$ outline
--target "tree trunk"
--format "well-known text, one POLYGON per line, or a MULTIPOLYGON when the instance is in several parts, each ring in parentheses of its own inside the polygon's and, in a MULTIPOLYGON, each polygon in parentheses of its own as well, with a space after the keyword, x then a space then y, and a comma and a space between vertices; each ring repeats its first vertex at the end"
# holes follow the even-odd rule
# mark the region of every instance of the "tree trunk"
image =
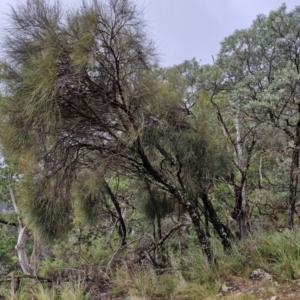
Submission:
POLYGON ((161 218, 160 214, 159 212, 156 216, 157 220, 157 227, 158 239, 161 240, 162 238, 162 233, 161 218))
POLYGON ((26 250, 26 243, 27 237, 25 233, 26 227, 27 226, 21 227, 20 225, 19 229, 18 240, 16 245, 15 248, 17 251, 19 262, 24 274, 29 275, 33 275, 33 271, 30 265, 29 264, 27 255, 26 250))
MULTIPOLYGON (((29 263, 26 251, 26 246, 27 236, 25 232, 26 226, 23 225, 22 219, 18 215, 18 224, 19 222, 18 229, 18 239, 15 248, 17 252, 20 265, 25 275, 33 275, 33 271, 29 263)), ((12 187, 9 188, 11 200, 13 204, 14 209, 17 214, 19 214, 19 211, 15 196, 15 193, 12 187)))
POLYGON ((205 232, 207 237, 211 237, 210 233, 209 222, 209 217, 207 209, 205 207, 204 211, 205 225, 205 232))
POLYGON ((210 264, 212 265, 216 263, 210 243, 205 234, 204 230, 202 230, 199 217, 196 212, 195 208, 189 200, 186 193, 177 187, 173 184, 160 172, 155 169, 150 162, 145 154, 143 147, 142 148, 141 144, 139 140, 137 143, 137 149, 144 166, 148 173, 155 181, 161 184, 168 190, 170 194, 174 196, 181 205, 185 208, 191 219, 199 241, 201 247, 204 254, 207 258, 210 264))
POLYGON ((240 122, 239 115, 241 110, 238 110, 234 119, 234 125, 236 132, 236 163, 238 167, 239 173, 239 177, 240 182, 238 186, 233 182, 235 189, 235 207, 233 215, 233 219, 235 219, 236 223, 236 237, 241 240, 249 231, 249 208, 247 199, 246 188, 246 174, 244 148, 244 141, 241 136, 240 125, 239 127, 240 122))
POLYGON ((249 138, 247 137, 251 130, 249 130, 247 134, 242 135, 242 132, 240 126, 240 107, 236 106, 234 103, 230 103, 230 105, 236 112, 233 121, 235 132, 235 137, 232 137, 231 130, 231 125, 226 123, 223 117, 220 108, 211 98, 211 102, 217 110, 217 114, 220 121, 222 125, 224 133, 227 138, 232 146, 234 150, 235 160, 235 165, 237 169, 239 174, 238 183, 236 183, 233 177, 230 181, 235 191, 235 206, 234 210, 231 214, 231 217, 235 220, 236 224, 236 237, 240 239, 246 235, 250 229, 249 224, 250 213, 249 212, 249 208, 246 190, 247 182, 247 174, 251 160, 252 151, 255 144, 254 137, 250 146, 245 156, 245 144, 250 142, 249 138))
POLYGON ((220 238, 225 252, 229 252, 231 249, 231 243, 230 238, 231 240, 232 235, 228 227, 221 222, 211 202, 208 197, 207 193, 203 193, 202 192, 201 197, 202 200, 209 217, 209 219, 214 228, 218 234, 220 238))
POLYGON ((211 245, 205 234, 204 230, 202 230, 199 217, 194 208, 190 203, 188 203, 184 205, 186 210, 192 221, 193 226, 196 233, 204 254, 207 258, 210 264, 212 265, 216 264, 216 260, 215 260, 211 246, 211 245))
POLYGON ((11 281, 11 296, 10 300, 15 300, 16 298, 16 294, 20 286, 20 278, 18 277, 13 277, 11 281))
POLYGON ((235 186, 235 206, 234 210, 232 214, 232 218, 236 221, 236 236, 238 239, 242 239, 248 232, 249 234, 249 206, 247 201, 246 190, 246 183, 242 175, 242 178, 239 186, 235 186))
POLYGON ((121 226, 121 236, 122 234, 121 246, 125 246, 126 245, 126 241, 127 233, 126 226, 124 220, 119 203, 116 197, 112 191, 109 185, 105 182, 105 186, 106 190, 110 196, 111 200, 114 205, 117 212, 119 221, 121 226))
POLYGON ((294 147, 292 155, 292 159, 290 172, 290 176, 289 197, 289 201, 288 218, 288 222, 287 226, 291 231, 294 227, 294 222, 295 206, 297 194, 298 179, 299 169, 299 157, 300 135, 300 120, 299 120, 296 127, 296 133, 294 139, 294 147))
POLYGON ((38 268, 39 264, 38 264, 42 257, 42 249, 37 239, 35 237, 34 239, 33 248, 30 260, 30 265, 32 270, 32 274, 33 276, 37 276, 38 274, 38 268))

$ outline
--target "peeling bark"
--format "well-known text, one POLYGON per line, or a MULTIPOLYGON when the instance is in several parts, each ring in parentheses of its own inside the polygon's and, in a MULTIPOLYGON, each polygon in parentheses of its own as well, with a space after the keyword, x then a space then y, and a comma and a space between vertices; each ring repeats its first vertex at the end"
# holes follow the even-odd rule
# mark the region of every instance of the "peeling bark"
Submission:
MULTIPOLYGON (((23 223, 19 215, 18 217, 18 239, 15 248, 16 249, 20 265, 25 275, 33 275, 33 271, 29 263, 26 251, 26 246, 27 236, 25 232, 26 228, 23 223)), ((11 200, 12 201, 15 212, 19 214, 19 209, 16 201, 15 194, 15 193, 12 187, 9 188, 11 200)))
POLYGON ((17 251, 18 256, 20 265, 24 274, 29 275, 33 275, 33 271, 30 266, 29 263, 26 251, 26 245, 27 237, 25 233, 26 227, 27 226, 21 227, 20 225, 19 230, 18 239, 15 248, 17 251))

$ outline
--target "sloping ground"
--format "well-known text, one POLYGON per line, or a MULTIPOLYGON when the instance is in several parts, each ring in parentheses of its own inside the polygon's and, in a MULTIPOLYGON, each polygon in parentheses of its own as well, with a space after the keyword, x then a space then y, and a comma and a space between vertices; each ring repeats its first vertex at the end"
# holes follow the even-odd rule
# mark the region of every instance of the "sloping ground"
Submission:
MULTIPOLYGON (((228 276, 220 287, 218 291, 204 294, 201 293, 201 286, 191 286, 191 290, 179 291, 174 291, 169 294, 153 295, 142 295, 135 290, 128 291, 128 293, 124 293, 117 295, 113 292, 114 286, 107 286, 103 289, 96 284, 92 284, 88 287, 86 286, 82 286, 83 290, 89 293, 90 297, 84 298, 91 300, 222 300, 220 299, 229 300, 300 300, 300 279, 287 282, 279 283, 275 281, 265 279, 259 280, 253 280, 235 276, 228 276)), ((7 299, 2 295, 0 294, 0 299, 7 299)), ((51 298, 45 297, 40 299, 47 300, 51 298)), ((9 295, 9 291, 5 295, 9 295)), ((32 299, 39 299, 37 298, 29 298, 32 299)))
MULTIPOLYGON (((226 279, 226 286, 230 287, 225 293, 221 287, 218 294, 202 298, 204 300, 217 300, 221 299, 232 300, 300 300, 300 280, 283 283, 277 283, 276 281, 262 280, 248 280, 235 276, 231 276, 226 279)), ((119 296, 117 297, 113 295, 108 291, 108 292, 96 295, 91 299, 108 300, 152 300, 151 298, 145 297, 125 295, 119 296)), ((179 295, 172 295, 155 298, 155 299, 186 300, 198 300, 198 298, 191 297, 183 293, 179 295)))
POLYGON ((248 280, 233 276, 230 276, 226 281, 227 285, 234 287, 225 292, 220 289, 220 294, 216 296, 216 299, 231 299, 256 300, 300 300, 300 280, 296 280, 284 283, 279 283, 275 281, 265 280, 248 280))

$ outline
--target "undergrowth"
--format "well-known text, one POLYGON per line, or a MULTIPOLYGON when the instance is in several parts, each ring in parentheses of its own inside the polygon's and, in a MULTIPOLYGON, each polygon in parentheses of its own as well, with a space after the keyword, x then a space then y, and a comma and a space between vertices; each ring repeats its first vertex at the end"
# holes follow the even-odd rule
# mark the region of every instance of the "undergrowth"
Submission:
MULTIPOLYGON (((109 284, 105 294, 108 299, 140 300, 149 299, 173 299, 177 300, 192 299, 204 299, 208 300, 223 299, 220 290, 221 286, 231 276, 236 276, 246 281, 253 270, 260 268, 271 274, 276 281, 280 283, 293 281, 300 278, 300 231, 288 231, 281 233, 258 233, 251 235, 243 241, 233 243, 232 250, 229 255, 224 254, 220 243, 217 239, 212 239, 213 246, 218 265, 210 267, 198 246, 191 245, 180 254, 170 248, 166 250, 171 266, 162 272, 155 270, 148 265, 129 265, 126 261, 110 269, 108 276, 109 284)), ((86 300, 91 299, 91 293, 85 289, 82 281, 65 282, 51 287, 27 280, 23 280, 20 288, 15 298, 16 300, 27 299, 46 300, 55 299, 59 300, 70 299, 86 300)), ((94 268, 99 268, 99 261, 101 261, 101 255, 88 255, 84 252, 83 256, 90 268, 92 263, 91 258, 95 259, 94 268)), ((242 300, 256 299, 251 293, 243 293, 234 298, 242 300)), ((0 294, 5 300, 9 293, 9 286, 1 285, 0 294)), ((97 253, 106 253, 104 245, 95 242, 99 248, 97 253)), ((274 286, 268 288, 270 293, 274 293, 274 286)), ((48 262, 44 266, 49 269, 48 262)))

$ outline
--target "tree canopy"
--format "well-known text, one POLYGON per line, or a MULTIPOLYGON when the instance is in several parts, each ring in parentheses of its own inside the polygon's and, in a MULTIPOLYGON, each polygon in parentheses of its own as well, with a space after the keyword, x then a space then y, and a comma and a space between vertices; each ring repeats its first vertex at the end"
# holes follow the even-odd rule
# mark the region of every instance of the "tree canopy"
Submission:
POLYGON ((232 35, 224 39, 216 65, 222 74, 218 85, 221 90, 226 90, 235 109, 241 110, 246 117, 251 128, 271 125, 275 131, 279 129, 291 143, 292 150, 291 157, 289 192, 289 209, 288 226, 291 230, 294 225, 294 217, 297 194, 299 159, 299 143, 300 139, 299 128, 299 114, 300 110, 299 95, 299 33, 300 10, 298 6, 292 11, 287 13, 286 6, 282 5, 278 10, 272 12, 267 16, 262 15, 258 16, 249 29, 238 30, 232 35))
POLYGON ((82 208, 92 209, 101 198, 103 189, 112 196, 106 182, 114 174, 119 172, 155 186, 159 190, 167 192, 175 203, 182 205, 190 217, 201 245, 209 260, 213 261, 212 250, 201 223, 201 214, 207 215, 226 249, 230 248, 230 231, 221 221, 207 195, 207 191, 217 173, 228 171, 227 158, 218 148, 220 141, 211 137, 219 130, 210 124, 213 118, 209 101, 200 95, 196 87, 195 72, 199 66, 195 61, 164 72, 155 66, 156 58, 153 44, 147 37, 144 23, 135 5, 128 0, 112 0, 105 2, 84 3, 81 8, 74 12, 63 14, 59 4, 52 5, 40 0, 30 0, 12 11, 12 28, 6 42, 6 59, 1 66, 1 79, 6 88, 1 100, 1 134, 4 152, 18 162, 23 178, 23 208, 27 223, 43 237, 53 238, 68 229, 73 213, 73 195, 78 187, 84 191, 86 186, 75 183, 89 173, 98 177, 98 191, 84 192, 82 199, 85 203, 82 208))

